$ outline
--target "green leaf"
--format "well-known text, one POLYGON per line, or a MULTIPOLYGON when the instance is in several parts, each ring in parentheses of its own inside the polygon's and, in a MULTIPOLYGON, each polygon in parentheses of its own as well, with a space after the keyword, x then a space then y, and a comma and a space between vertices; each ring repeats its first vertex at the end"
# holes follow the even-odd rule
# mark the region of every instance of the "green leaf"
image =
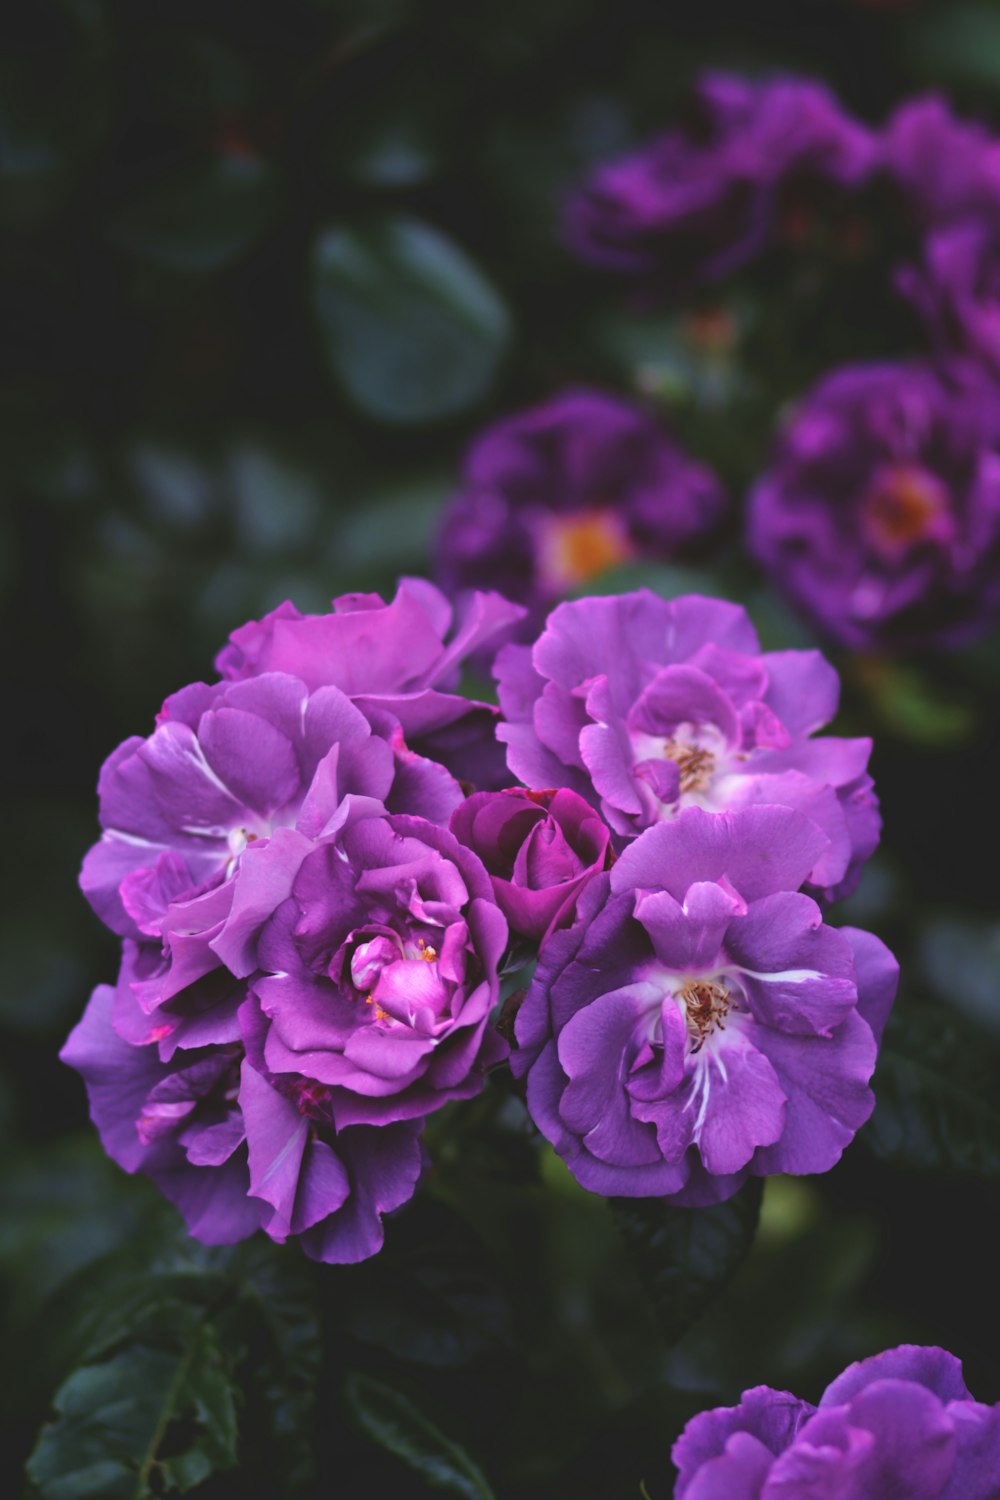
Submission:
POLYGON ((310 1263, 262 1240, 249 1241, 234 1252, 234 1270, 240 1282, 242 1307, 252 1315, 249 1377, 245 1387, 250 1415, 262 1428, 267 1448, 266 1458, 275 1466, 284 1500, 313 1493, 316 1465, 316 1394, 322 1360, 321 1322, 315 1295, 310 1263))
POLYGON ((344 1283, 346 1289, 343 1327, 357 1341, 391 1352, 395 1357, 416 1365, 442 1369, 459 1369, 509 1352, 512 1343, 510 1306, 494 1274, 489 1255, 479 1238, 447 1205, 424 1200, 412 1207, 381 1254, 370 1265, 356 1267, 344 1283))
POLYGON ((950 4, 915 21, 907 35, 908 49, 917 68, 938 87, 944 78, 960 83, 984 86, 993 92, 1000 83, 1000 16, 993 5, 980 0, 970 3, 950 4))
POLYGON ((758 1222, 762 1193, 761 1180, 751 1178, 729 1201, 706 1208, 681 1208, 659 1199, 617 1198, 609 1200, 620 1230, 651 1300, 668 1343, 673 1344, 698 1317, 732 1277, 752 1244, 758 1222))
POLYGON ((415 476, 408 482, 369 492, 363 496, 358 509, 343 518, 336 531, 330 550, 330 562, 352 575, 351 589, 362 586, 356 580, 394 578, 404 572, 413 572, 420 561, 429 558, 431 544, 454 476, 446 474, 415 476))
POLYGON ((272 165, 259 158, 221 154, 187 166, 142 189, 119 208, 107 226, 109 240, 159 268, 187 273, 214 272, 242 255, 270 226, 278 205, 278 181, 272 165))
POLYGON ((55 1398, 56 1420, 44 1429, 28 1464, 28 1473, 44 1500, 80 1500, 91 1495, 106 1500, 133 1500, 170 1490, 186 1491, 216 1471, 236 1465, 237 1425, 234 1393, 211 1326, 194 1317, 182 1347, 170 1351, 133 1344, 106 1362, 77 1369, 61 1386, 55 1398), (174 1439, 173 1451, 166 1452, 168 1436, 174 1439))
POLYGON ((1000 1108, 996 1090, 1000 1053, 969 1022, 943 1007, 920 1003, 908 997, 897 1004, 887 1028, 873 1085, 877 1101, 875 1111, 860 1137, 879 1158, 906 1169, 958 1172, 1000 1182, 1000 1108))
POLYGON ((94 1489, 80 1488, 78 1493, 141 1496, 170 1489, 186 1490, 235 1462, 237 1436, 243 1465, 252 1468, 264 1492, 288 1499, 310 1493, 315 1479, 315 1395, 321 1360, 320 1327, 309 1265, 263 1241, 231 1249, 207 1248, 169 1228, 158 1235, 152 1256, 147 1245, 130 1243, 84 1269, 57 1292, 35 1327, 59 1378, 72 1371, 53 1400, 59 1419, 43 1431, 32 1460, 32 1474, 44 1500, 71 1500, 94 1466, 94 1489), (237 1435, 236 1402, 246 1413, 237 1435))
POLYGON ((976 712, 974 705, 956 697, 953 683, 942 683, 915 666, 877 658, 856 657, 851 666, 852 674, 868 697, 871 708, 891 731, 918 744, 936 747, 960 744, 969 739, 975 726, 976 712))
POLYGON ((418 424, 456 415, 475 404, 488 390, 509 337, 508 313, 496 290, 462 250, 432 226, 407 217, 386 217, 364 226, 329 229, 315 242, 312 258, 312 297, 325 357, 331 371, 353 400, 370 415, 388 423, 418 424))
POLYGON ((423 1478, 430 1487, 445 1490, 466 1500, 495 1500, 494 1493, 483 1473, 463 1449, 431 1423, 410 1399, 392 1387, 363 1373, 354 1372, 348 1376, 346 1390, 347 1402, 362 1431, 375 1443, 394 1455, 423 1478))

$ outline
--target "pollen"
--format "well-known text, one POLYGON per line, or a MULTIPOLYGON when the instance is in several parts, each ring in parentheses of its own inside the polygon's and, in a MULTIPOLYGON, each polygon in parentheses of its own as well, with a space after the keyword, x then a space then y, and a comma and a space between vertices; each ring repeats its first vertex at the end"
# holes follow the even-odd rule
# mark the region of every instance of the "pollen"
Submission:
POLYGON ((418 956, 420 960, 431 962, 435 961, 438 956, 438 952, 436 948, 428 944, 421 938, 417 942, 418 949, 420 950, 418 956))
POLYGON ((539 541, 539 571, 545 583, 550 587, 561 590, 585 581, 611 567, 628 560, 634 555, 634 549, 620 518, 613 509, 608 508, 549 517, 544 524, 539 541))
POLYGON ((715 771, 715 762, 712 753, 703 747, 673 740, 666 740, 663 750, 664 758, 672 761, 678 766, 681 794, 703 791, 710 783, 715 771))
POLYGON ((727 986, 717 982, 701 980, 687 982, 677 995, 683 1006, 689 1035, 694 1042, 693 1052, 698 1052, 709 1036, 717 1030, 725 1030, 725 1023, 731 1009, 738 1009, 727 986))
POLYGON ((885 468, 877 474, 864 506, 864 522, 873 542, 882 550, 892 555, 924 540, 941 540, 949 528, 948 495, 935 476, 917 466, 904 464, 885 468))
POLYGON ((376 1002, 371 991, 365 996, 365 1003, 370 1006, 374 1006, 374 1015, 376 1020, 389 1019, 389 1013, 376 1002))

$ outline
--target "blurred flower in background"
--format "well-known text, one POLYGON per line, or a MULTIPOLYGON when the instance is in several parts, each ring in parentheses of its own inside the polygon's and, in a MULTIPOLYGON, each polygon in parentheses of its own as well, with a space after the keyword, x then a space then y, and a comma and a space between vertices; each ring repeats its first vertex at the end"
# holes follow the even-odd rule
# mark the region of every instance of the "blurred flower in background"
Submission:
POLYGON ((776 586, 828 638, 855 649, 961 643, 984 633, 1000 609, 1000 465, 997 393, 981 381, 950 384, 928 366, 886 364, 837 369, 801 402, 779 438, 773 463, 754 488, 749 509, 748 543, 776 586))
POLYGON ((972 219, 932 232, 926 237, 922 265, 901 267, 896 278, 899 289, 909 299, 925 321, 935 348, 946 356, 965 356, 982 364, 994 379, 1000 379, 1000 210, 991 219, 972 219))
POLYGON ((568 202, 566 234, 572 250, 596 266, 642 276, 672 297, 697 282, 719 280, 753 259, 778 232, 783 215, 794 215, 799 198, 807 196, 830 209, 838 191, 855 189, 866 179, 875 162, 875 141, 869 130, 850 118, 825 86, 795 77, 758 82, 721 73, 704 74, 694 89, 688 120, 619 159, 598 167, 568 202))
POLYGON ((705 548, 726 512, 728 500, 718 479, 708 467, 692 459, 645 408, 616 396, 592 390, 571 390, 497 423, 480 434, 464 457, 459 493, 443 513, 434 550, 437 575, 451 594, 479 587, 495 588, 531 609, 522 634, 533 634, 548 606, 610 568, 624 563, 685 557, 705 548))
POLYGON ((933 95, 906 101, 892 115, 885 128, 880 151, 880 163, 920 228, 939 227, 972 217, 996 218, 1000 212, 1000 141, 981 123, 958 119, 945 99, 933 95))

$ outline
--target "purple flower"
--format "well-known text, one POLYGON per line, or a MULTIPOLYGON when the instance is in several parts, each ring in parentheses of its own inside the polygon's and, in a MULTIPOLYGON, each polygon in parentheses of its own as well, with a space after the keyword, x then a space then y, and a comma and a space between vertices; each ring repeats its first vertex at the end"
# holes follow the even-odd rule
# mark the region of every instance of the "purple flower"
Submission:
POLYGON ((921 227, 940 227, 971 218, 996 223, 1000 209, 1000 144, 983 125, 956 119, 945 99, 932 95, 904 102, 885 126, 880 152, 881 164, 898 189, 921 227))
MULTIPOLYGON (((235 896, 244 855, 295 829, 306 840, 327 835, 354 816, 380 809, 398 780, 392 750, 338 687, 323 687, 310 694, 300 679, 276 671, 241 682, 190 686, 166 701, 152 736, 126 740, 106 761, 98 783, 103 836, 85 858, 80 884, 97 913, 115 932, 134 938, 162 935, 168 907, 196 896, 208 896, 216 921, 223 903, 235 896)), ((408 810, 429 812, 444 822, 461 798, 461 788, 442 767, 412 756, 395 790, 408 810)))
POLYGON ((517 1016, 513 1072, 527 1078, 528 1112, 584 1187, 604 1195, 667 1196, 690 1205, 731 1197, 748 1174, 821 1173, 833 1166, 874 1107, 869 1084, 899 969, 879 939, 861 931, 826 927, 816 904, 797 889, 819 860, 828 841, 817 825, 790 809, 763 805, 728 815, 686 809, 674 822, 645 831, 583 895, 576 926, 550 938, 517 1016))
POLYGON ((965 1386, 959 1361, 942 1349, 905 1345, 849 1366, 825 1391, 817 1408, 787 1393, 761 1386, 745 1392, 738 1407, 709 1410, 689 1421, 671 1453, 679 1472, 675 1500, 880 1500, 996 1500, 1000 1493, 1000 1407, 975 1402, 965 1386))
POLYGON ((259 621, 251 622, 234 631, 215 662, 223 679, 238 680, 278 671, 296 676, 311 692, 326 686, 338 687, 366 714, 376 730, 396 744, 404 760, 415 751, 448 767, 457 776, 486 788, 503 783, 494 737, 496 710, 457 693, 462 662, 499 642, 524 613, 521 607, 493 593, 475 593, 455 609, 433 585, 415 577, 401 580, 395 598, 388 605, 376 594, 345 595, 333 601, 331 614, 304 616, 287 601, 259 621))
POLYGON ((303 1075, 326 1091, 326 1108, 335 1128, 364 1123, 381 1124, 425 1115, 450 1100, 469 1097, 481 1090, 485 1068, 506 1056, 506 1048, 488 1022, 498 996, 498 972, 508 930, 481 862, 446 830, 417 818, 391 817, 361 821, 305 855, 287 898, 262 928, 257 951, 260 974, 249 986, 261 1012, 260 1058, 269 1075, 303 1075))
POLYGON ((758 83, 723 74, 707 74, 698 85, 689 122, 664 133, 624 157, 598 167, 569 202, 567 226, 568 241, 580 257, 600 267, 651 277, 671 291, 691 282, 721 279, 754 257, 774 235, 783 213, 822 182, 829 198, 831 188, 854 189, 867 177, 876 156, 873 136, 845 114, 828 90, 815 82, 789 77, 758 83))
POLYGON ((970 356, 988 368, 994 378, 1000 374, 1000 237, 980 220, 971 220, 936 231, 927 237, 924 247, 924 264, 921 268, 906 267, 897 274, 897 284, 925 319, 937 347, 945 354, 970 356))
POLYGON ((459 495, 444 513, 436 551, 440 576, 450 593, 489 585, 529 606, 535 616, 571 588, 612 565, 638 557, 671 557, 700 542, 716 527, 726 508, 726 496, 712 471, 690 459, 639 406, 592 390, 565 391, 546 403, 501 421, 477 438, 466 458, 459 495))
POLYGON ((461 843, 477 853, 490 875, 494 896, 514 932, 543 946, 553 931, 572 924, 580 895, 591 880, 608 866, 611 856, 611 832, 585 800, 570 790, 527 791, 515 788, 470 796, 452 815, 451 830, 461 843))
POLYGON ((821 826, 829 841, 819 850, 810 882, 830 896, 852 889, 880 834, 877 804, 866 769, 871 747, 869 739, 809 738, 836 713, 839 687, 836 673, 818 652, 763 652, 744 610, 724 601, 688 596, 668 602, 643 589, 627 595, 582 600, 557 606, 533 647, 509 645, 499 654, 495 668, 506 722, 499 727, 512 773, 530 788, 566 786, 593 802, 621 839, 631 837, 693 804, 716 812, 765 802, 798 808, 821 826))
POLYGON ((193 1234, 212 1243, 239 1239, 261 1226, 273 1239, 301 1238, 306 1252, 326 1261, 357 1260, 374 1253, 382 1243, 381 1215, 410 1198, 419 1174, 421 1118, 451 1099, 466 1098, 481 1090, 486 1067, 506 1056, 506 1047, 489 1024, 507 932, 484 867, 449 832, 422 819, 387 815, 369 805, 315 839, 287 827, 245 849, 232 876, 168 903, 138 943, 127 938, 118 986, 98 988, 62 1056, 85 1077, 94 1119, 109 1154, 128 1170, 148 1173, 184 1213, 193 1234))
POLYGON ((975 382, 951 387, 936 372, 918 365, 875 365, 844 368, 823 380, 804 400, 781 437, 771 469, 758 481, 750 503, 749 544, 780 590, 829 637, 854 649, 960 643, 982 632, 1000 606, 1000 463, 995 395, 975 382))
POLYGON ((182 1214, 193 1236, 208 1244, 231 1244, 262 1228, 277 1241, 296 1235, 308 1255, 323 1261, 354 1262, 374 1254, 383 1243, 382 1214, 399 1207, 411 1197, 422 1169, 418 1120, 381 1128, 359 1127, 333 1133, 312 1105, 306 1089, 277 1088, 247 1063, 240 1042, 176 1053, 171 1063, 162 1062, 156 1045, 133 1046, 119 1036, 112 1019, 118 998, 108 986, 100 986, 63 1049, 61 1059, 79 1071, 86 1082, 92 1116, 107 1154, 127 1171, 147 1174, 182 1214))

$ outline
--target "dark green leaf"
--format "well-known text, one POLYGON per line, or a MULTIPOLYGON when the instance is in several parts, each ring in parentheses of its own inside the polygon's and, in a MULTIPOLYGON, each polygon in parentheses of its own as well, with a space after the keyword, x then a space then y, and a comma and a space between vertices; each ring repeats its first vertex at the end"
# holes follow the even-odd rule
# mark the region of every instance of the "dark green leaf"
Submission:
POLYGON ((980 1033, 971 1036, 969 1022, 943 1007, 922 1004, 906 997, 895 1009, 886 1032, 873 1085, 877 1101, 875 1111, 861 1138, 877 1156, 895 1165, 915 1170, 948 1170, 971 1174, 993 1181, 1000 1181, 1000 1112, 996 1088, 1000 1057, 980 1033))
POLYGON ((445 1490, 466 1500, 495 1500, 494 1493, 483 1473, 463 1449, 432 1424, 408 1397, 382 1382, 361 1373, 352 1373, 348 1378, 346 1392, 349 1406, 363 1432, 374 1442, 394 1455, 423 1478, 430 1487, 445 1490))
POLYGON ((242 1307, 252 1315, 248 1400, 251 1414, 261 1425, 269 1451, 266 1456, 280 1468, 281 1493, 285 1500, 310 1493, 316 1466, 316 1392, 322 1361, 321 1323, 308 1262, 261 1239, 248 1242, 235 1251, 233 1269, 240 1282, 242 1307))
POLYGON ((216 156, 183 168, 145 188, 120 207, 107 226, 110 240, 149 262, 166 270, 195 273, 215 271, 243 254, 267 229, 277 209, 278 187, 275 171, 265 160, 246 156, 216 156))
POLYGON ((437 230, 414 219, 393 216, 359 228, 331 228, 318 239, 313 249, 312 294, 324 352, 330 369, 358 405, 377 418, 392 423, 417 424, 458 414, 476 403, 490 387, 510 332, 507 312, 495 289, 463 251, 437 230))
POLYGON ((668 1344, 676 1341, 730 1280, 752 1244, 758 1221, 762 1192, 761 1180, 751 1178, 731 1200, 708 1208, 676 1207, 660 1199, 618 1198, 610 1200, 614 1215, 652 1302, 668 1344))
POLYGON ((503 1354, 511 1346, 510 1307, 496 1279, 488 1253, 477 1235, 449 1207, 424 1199, 412 1207, 377 1260, 350 1273, 344 1311, 344 1328, 358 1341, 387 1351, 413 1364, 441 1369, 456 1369, 503 1354))
POLYGON ((169 1490, 186 1491, 215 1471, 231 1467, 236 1463, 237 1426, 234 1393, 210 1324, 193 1317, 184 1342, 171 1351, 135 1344, 105 1362, 76 1370, 55 1396, 56 1420, 44 1429, 28 1464, 28 1472, 44 1500, 80 1500, 91 1495, 106 1500, 132 1500, 169 1490))
POLYGON ((60 1419, 42 1433, 31 1470, 46 1500, 73 1497, 71 1470, 84 1470, 83 1451, 99 1466, 92 1493, 143 1495, 168 1488, 187 1489, 235 1461, 237 1390, 247 1413, 239 1449, 268 1492, 287 1500, 308 1492, 315 1478, 315 1393, 320 1364, 320 1327, 308 1264, 261 1241, 232 1250, 207 1248, 188 1238, 181 1225, 173 1236, 167 1226, 151 1253, 148 1243, 129 1244, 83 1270, 59 1291, 37 1325, 48 1349, 50 1369, 73 1370, 53 1401, 60 1419), (130 1373, 135 1376, 136 1405, 123 1404, 130 1373), (138 1377, 148 1366, 154 1376, 148 1392, 138 1377))

